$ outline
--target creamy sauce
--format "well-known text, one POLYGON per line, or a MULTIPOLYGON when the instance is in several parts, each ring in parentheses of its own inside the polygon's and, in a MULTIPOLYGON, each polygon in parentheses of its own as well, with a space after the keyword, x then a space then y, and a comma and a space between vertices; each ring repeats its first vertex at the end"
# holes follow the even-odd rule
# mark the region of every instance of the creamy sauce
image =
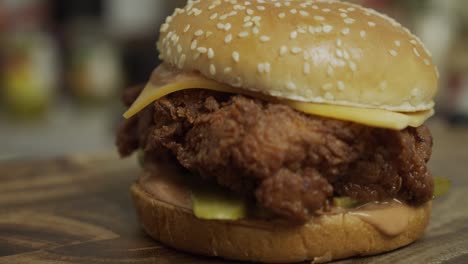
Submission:
POLYGON ((159 165, 157 166, 152 166, 145 171, 140 177, 139 180, 140 186, 154 198, 161 201, 183 208, 192 210, 192 204, 190 194, 190 189, 185 182, 179 171, 175 168, 171 166, 159 165), (146 171, 149 169, 150 172, 146 171))
POLYGON ((406 205, 394 199, 393 201, 381 203, 370 203, 360 207, 354 210, 349 211, 348 214, 358 216, 362 220, 366 222, 371 225, 377 229, 382 233, 389 236, 395 236, 401 233, 408 227, 409 221, 410 216, 413 209, 406 205))
MULTIPOLYGON (((185 209, 192 210, 192 206, 190 186, 177 169, 171 166, 163 165, 159 165, 148 168, 152 173, 146 172, 140 177, 139 182, 143 189, 149 193, 154 198, 185 209)), ((343 213, 359 217, 362 220, 371 225, 382 233, 388 236, 395 236, 405 231, 409 223, 410 216, 415 209, 395 200, 389 202, 371 203, 352 209, 346 211, 338 210, 333 210, 327 214, 343 213)))

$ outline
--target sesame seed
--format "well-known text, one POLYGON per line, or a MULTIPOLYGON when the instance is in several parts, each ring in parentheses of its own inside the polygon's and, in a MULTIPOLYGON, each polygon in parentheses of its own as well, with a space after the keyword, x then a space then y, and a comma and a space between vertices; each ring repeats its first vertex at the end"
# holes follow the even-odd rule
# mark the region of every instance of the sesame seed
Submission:
POLYGON ((213 5, 211 5, 207 8, 210 10, 214 9, 216 7, 213 3, 213 5))
POLYGON ((182 47, 179 43, 177 46, 177 52, 180 53, 182 52, 182 47))
POLYGON ((308 75, 309 73, 310 75, 310 64, 307 62, 305 62, 304 65, 304 70, 303 68, 304 74, 308 75))
POLYGON ((325 18, 321 16, 314 16, 314 19, 318 21, 322 21, 326 19, 325 18))
POLYGON ((210 16, 210 20, 213 20, 217 18, 218 14, 219 13, 214 13, 210 16))
POLYGON ((319 9, 317 5, 313 5, 312 8, 316 10, 319 9))
POLYGON ((242 38, 243 38, 248 36, 250 34, 246 31, 242 31, 244 32, 241 32, 237 35, 242 38))
POLYGON ((208 37, 212 35, 213 33, 211 31, 208 31, 205 33, 205 37, 208 37))
POLYGON ((184 54, 182 54, 180 58, 178 63, 178 67, 181 68, 184 66, 186 59, 186 55, 184 54))
POLYGON ((414 47, 413 50, 414 54, 418 57, 420 57, 420 54, 418 50, 414 47))
POLYGON ((350 7, 346 9, 349 11, 355 11, 355 8, 354 7, 350 7))
POLYGON ((288 52, 288 50, 287 46, 281 46, 280 51, 280 55, 283 56, 288 52))
POLYGON ((290 34, 290 38, 292 39, 296 39, 298 34, 297 31, 292 31, 290 34))
POLYGON ((256 16, 251 19, 253 20, 251 21, 258 22, 262 19, 261 18, 260 16, 256 16))
POLYGON ((340 13, 340 16, 344 18, 346 18, 348 15, 345 13, 340 13))
POLYGON ((193 40, 191 44, 191 50, 195 50, 197 46, 197 40, 193 40))
POLYGON ((256 35, 260 34, 259 33, 259 28, 258 27, 254 27, 252 30, 252 33, 256 35))
POLYGON ((285 17, 285 13, 283 12, 281 13, 279 13, 278 16, 280 18, 284 18, 285 17))
POLYGON ((224 40, 226 44, 227 43, 231 42, 232 38, 232 34, 228 34, 225 38, 224 40))
POLYGON ((245 1, 244 4, 246 6, 248 6, 252 4, 248 1, 245 1))
POLYGON ((196 36, 200 36, 204 34, 204 31, 200 29, 201 30, 197 30, 194 34, 196 36))
POLYGON ((303 17, 309 16, 309 13, 307 11, 301 10, 299 12, 301 16, 305 16, 303 17))
POLYGON ((426 65, 430 65, 430 61, 428 59, 424 59, 425 66, 426 65))
POLYGON ((257 66, 257 69, 259 73, 263 73, 265 71, 265 67, 263 63, 259 63, 257 66))
POLYGON ((366 31, 362 30, 360 32, 360 36, 363 38, 365 38, 366 34, 366 31))
POLYGON ((286 87, 291 90, 296 90, 297 88, 295 84, 293 82, 289 81, 288 83, 287 81, 286 87))
POLYGON ((397 54, 397 51, 393 50, 389 50, 389 53, 393 56, 397 56, 398 52, 397 54))
POLYGON ((324 25, 323 28, 323 32, 328 33, 332 31, 333 27, 334 26, 328 25, 324 25))
POLYGON ((328 92, 326 93, 325 94, 325 99, 330 100, 334 100, 334 97, 332 93, 328 92))
POLYGON ((401 46, 401 42, 397 40, 394 42, 397 47, 400 47, 401 46))
POLYGON ((289 11, 293 14, 296 14, 297 12, 297 10, 296 9, 292 9, 289 11))
POLYGON ((355 21, 356 20, 351 18, 348 18, 344 19, 344 22, 347 24, 353 24, 355 21))
POLYGON ((232 68, 231 67, 227 67, 224 69, 224 73, 226 74, 231 72, 232 70, 232 68))
POLYGON ((247 22, 251 20, 251 16, 245 16, 243 20, 245 22, 247 22))
POLYGON ((199 9, 195 8, 193 10, 194 15, 197 16, 201 14, 203 12, 199 9))
POLYGON ((235 50, 232 54, 232 58, 233 58, 235 62, 239 62, 240 56, 238 52, 236 51, 235 50))
POLYGON ((339 49, 337 49, 335 53, 336 53, 337 57, 342 58, 343 56, 343 52, 339 49))
POLYGON ((190 30, 191 25, 189 24, 187 24, 184 29, 185 34, 187 31, 188 33, 189 28, 190 30))
POLYGON ((344 35, 345 35, 349 34, 350 30, 349 28, 345 28, 340 32, 344 35))
POLYGON ((165 23, 161 26, 161 27, 160 31, 164 33, 165 32, 168 30, 169 26, 169 24, 165 23))
POLYGON ((201 53, 197 52, 196 52, 193 57, 194 60, 196 60, 200 57, 201 53))
POLYGON ((209 70, 211 75, 215 75, 216 73, 216 68, 214 64, 210 64, 209 70))
POLYGON ((260 41, 262 42, 266 42, 270 41, 270 37, 265 35, 263 35, 260 37, 260 41))
POLYGON ((339 37, 336 42, 337 46, 340 47, 342 46, 342 41, 339 37))
POLYGON ((207 54, 209 59, 215 58, 214 57, 215 55, 213 49, 211 48, 208 49, 208 54, 207 54))
POLYGON ((251 21, 246 22, 243 26, 245 28, 253 26, 253 22, 251 21))
POLYGON ((241 10, 245 9, 245 7, 241 5, 238 4, 234 6, 234 9, 237 10, 241 10))
POLYGON ((294 47, 291 49, 291 53, 296 54, 300 53, 302 50, 302 48, 298 47, 294 47))
POLYGON ((203 54, 207 52, 207 49, 204 47, 198 47, 197 50, 199 53, 203 53, 203 54))
POLYGON ((292 4, 289 2, 285 2, 284 5, 286 6, 290 6, 292 4))
POLYGON ((220 23, 218 23, 217 26, 218 29, 224 29, 224 24, 220 23))
POLYGON ((264 63, 265 72, 268 73, 270 73, 271 67, 270 63, 264 63))
POLYGON ((355 63, 351 61, 349 61, 349 66, 354 73, 357 69, 357 67, 355 63))
POLYGON ((371 21, 369 21, 368 24, 370 27, 375 27, 376 25, 376 23, 371 21))
POLYGON ((351 59, 350 58, 350 57, 349 53, 345 50, 343 52, 343 57, 347 60, 351 59))
POLYGON ((331 83, 326 83, 322 85, 322 89, 325 90, 329 90, 333 88, 333 84, 331 83))
POLYGON ((263 6, 257 6, 257 8, 260 12, 261 11, 265 10, 265 7, 263 6))
POLYGON ((226 31, 230 30, 231 26, 231 24, 230 23, 226 23, 224 27, 225 32, 226 31))
POLYGON ((254 13, 255 12, 251 9, 247 9, 247 11, 246 11, 248 15, 253 15, 254 13))
POLYGON ((343 91, 345 88, 345 86, 343 82, 342 81, 338 81, 337 84, 338 90, 343 91))
POLYGON ((410 41, 411 44, 416 45, 417 43, 417 41, 413 39, 413 40, 410 41))

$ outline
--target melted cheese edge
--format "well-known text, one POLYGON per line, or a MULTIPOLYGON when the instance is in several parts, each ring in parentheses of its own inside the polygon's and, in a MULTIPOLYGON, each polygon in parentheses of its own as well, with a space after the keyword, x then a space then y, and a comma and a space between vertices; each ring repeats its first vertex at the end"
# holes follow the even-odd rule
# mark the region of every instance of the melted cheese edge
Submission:
MULTIPOLYGON (((303 102, 288 100, 281 100, 280 102, 296 110, 307 114, 311 114, 340 120, 349 121, 374 127, 385 128, 399 130, 403 129, 409 126, 413 127, 417 127, 421 125, 434 114, 434 110, 420 111, 422 112, 406 113, 396 112, 380 109, 363 108, 355 107, 303 102)), ((275 100, 254 92, 244 91, 219 83, 215 81, 192 75, 189 75, 185 78, 179 74, 172 82, 167 80, 159 83, 148 82, 143 90, 135 101, 123 116, 128 119, 136 114, 148 105, 157 100, 169 94, 179 91, 191 89, 204 89, 237 94, 239 93, 268 100, 275 100)))

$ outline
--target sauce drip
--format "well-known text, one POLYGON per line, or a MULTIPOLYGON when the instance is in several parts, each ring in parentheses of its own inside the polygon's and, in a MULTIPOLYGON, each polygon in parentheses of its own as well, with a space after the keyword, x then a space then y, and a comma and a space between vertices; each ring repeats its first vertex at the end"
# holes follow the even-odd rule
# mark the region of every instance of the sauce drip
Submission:
MULTIPOLYGON (((140 177, 139 182, 143 189, 153 196, 156 199, 188 210, 192 210, 191 191, 190 185, 177 168, 167 165, 158 164, 157 166, 152 166, 148 168, 150 172, 146 172, 140 177)), ((397 200, 393 200, 388 202, 379 202, 369 203, 354 209, 345 211, 335 212, 356 216, 367 223, 371 225, 383 234, 389 236, 395 236, 405 231, 408 226, 411 214, 414 209, 404 204, 397 200)))
POLYGON ((375 203, 369 203, 349 212, 348 214, 358 216, 362 220, 366 222, 371 225, 377 229, 382 233, 389 236, 395 236, 403 232, 408 226, 411 213, 412 208, 396 200, 393 200, 389 202, 375 203))
POLYGON ((167 165, 158 164, 157 166, 151 166, 147 172, 147 170, 140 176, 139 181, 140 186, 154 198, 175 206, 187 209, 192 210, 192 205, 189 185, 184 181, 183 177, 177 168, 167 165))

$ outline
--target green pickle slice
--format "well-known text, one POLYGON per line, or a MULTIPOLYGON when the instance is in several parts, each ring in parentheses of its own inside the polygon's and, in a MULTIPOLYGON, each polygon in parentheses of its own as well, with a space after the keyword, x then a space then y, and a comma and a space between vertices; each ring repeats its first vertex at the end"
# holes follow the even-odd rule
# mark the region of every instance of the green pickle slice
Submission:
POLYGON ((451 182, 449 179, 441 177, 433 177, 434 181, 434 188, 433 199, 439 198, 447 193, 451 186, 451 182))
POLYGON ((230 192, 216 187, 204 186, 202 187, 198 186, 192 189, 192 196, 193 210, 196 217, 202 219, 227 220, 238 220, 246 217, 247 213, 247 209, 245 201, 241 198, 230 192))
POLYGON ((334 205, 340 207, 348 209, 353 208, 359 205, 360 204, 357 200, 350 197, 334 197, 333 200, 334 205))

